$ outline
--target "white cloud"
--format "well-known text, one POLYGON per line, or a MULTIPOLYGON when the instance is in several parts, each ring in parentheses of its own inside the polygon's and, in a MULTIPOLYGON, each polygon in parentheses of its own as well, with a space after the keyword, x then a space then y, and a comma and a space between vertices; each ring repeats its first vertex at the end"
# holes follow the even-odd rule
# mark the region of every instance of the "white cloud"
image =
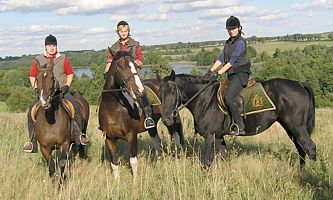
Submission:
POLYGON ((56 1, 52 0, 30 0, 26 1, 20 0, 7 0, 1 2, 0 7, 0 12, 6 12, 15 11, 24 13, 35 12, 53 12, 59 15, 86 15, 105 14, 126 8, 127 9, 136 9, 144 7, 156 3, 152 0, 118 0, 114 1, 98 0, 90 1, 92 0, 75 0, 77 1, 59 0, 56 1))
POLYGON ((333 0, 316 0, 312 2, 302 3, 293 4, 292 7, 293 8, 297 10, 302 10, 319 9, 333 9, 333 0))
POLYGON ((161 4, 159 7, 158 11, 161 13, 183 12, 187 12, 197 10, 213 8, 218 8, 225 7, 234 6, 238 5, 241 1, 241 0, 228 1, 216 0, 197 0, 193 1, 167 1, 161 4))

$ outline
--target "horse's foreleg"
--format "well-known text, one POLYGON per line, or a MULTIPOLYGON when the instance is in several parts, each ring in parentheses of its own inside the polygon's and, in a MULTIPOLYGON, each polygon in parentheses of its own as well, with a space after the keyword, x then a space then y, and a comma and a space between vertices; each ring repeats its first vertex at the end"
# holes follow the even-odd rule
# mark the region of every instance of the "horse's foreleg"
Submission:
POLYGON ((205 151, 204 162, 204 166, 205 168, 209 168, 211 165, 213 161, 214 157, 215 149, 214 151, 215 145, 215 134, 207 134, 205 140, 205 151))
POLYGON ((161 155, 162 151, 161 140, 158 134, 157 129, 155 126, 154 128, 152 128, 148 129, 148 132, 151 137, 152 137, 153 143, 153 148, 155 149, 156 153, 157 160, 161 155))
POLYGON ((49 148, 42 146, 40 146, 40 149, 42 154, 46 160, 46 161, 48 164, 49 171, 49 175, 50 177, 54 177, 55 175, 56 170, 55 165, 55 163, 51 154, 52 152, 53 151, 49 148))
MULTIPOLYGON (((130 134, 129 133, 130 137, 128 141, 130 149, 130 163, 132 171, 133 177, 133 181, 136 181, 137 177, 137 145, 137 134, 130 134)), ((156 134, 157 136, 159 135, 157 134, 156 134)))
POLYGON ((116 146, 117 142, 117 138, 112 136, 110 137, 107 136, 105 140, 105 143, 108 148, 110 152, 111 163, 111 167, 114 175, 114 177, 118 182, 120 177, 119 173, 118 162, 117 148, 116 146))

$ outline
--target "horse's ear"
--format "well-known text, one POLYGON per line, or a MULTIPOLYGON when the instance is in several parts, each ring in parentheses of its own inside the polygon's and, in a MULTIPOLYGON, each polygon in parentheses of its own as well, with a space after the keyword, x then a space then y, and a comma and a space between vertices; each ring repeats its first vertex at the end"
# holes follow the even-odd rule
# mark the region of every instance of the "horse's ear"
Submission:
POLYGON ((110 53, 113 57, 115 57, 117 52, 109 47, 108 48, 108 49, 110 53))
POLYGON ((156 74, 156 78, 160 83, 162 81, 161 76, 160 77, 159 73, 156 74))
POLYGON ((176 76, 176 74, 174 70, 172 68, 170 76, 172 80, 174 80, 176 76))

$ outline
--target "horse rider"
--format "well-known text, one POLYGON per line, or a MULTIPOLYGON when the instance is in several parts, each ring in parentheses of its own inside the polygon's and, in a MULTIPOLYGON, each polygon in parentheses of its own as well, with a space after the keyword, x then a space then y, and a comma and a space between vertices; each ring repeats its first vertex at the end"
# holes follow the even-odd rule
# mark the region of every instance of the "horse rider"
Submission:
MULTIPOLYGON (((125 21, 120 21, 117 25, 117 29, 116 31, 119 37, 119 39, 111 46, 111 50, 116 52, 121 51, 127 51, 132 52, 132 56, 134 59, 134 63, 130 64, 131 66, 131 72, 134 74, 135 82, 138 88, 138 91, 134 91, 137 97, 141 97, 140 99, 140 103, 145 115, 144 125, 146 129, 155 127, 155 121, 151 118, 152 114, 152 110, 147 96, 142 83, 137 73, 136 68, 142 69, 141 68, 143 65, 143 59, 141 47, 139 43, 133 39, 130 35, 130 29, 129 24, 125 21)), ((106 78, 108 72, 112 62, 113 58, 112 54, 109 52, 107 59, 107 63, 105 67, 104 76, 106 78)))
MULTIPOLYGON (((53 72, 55 77, 55 80, 59 82, 59 85, 64 99, 69 100, 73 104, 75 111, 75 116, 73 122, 73 132, 75 135, 75 140, 77 144, 85 145, 90 142, 89 138, 83 137, 82 129, 83 127, 83 121, 77 101, 74 98, 69 92, 70 87, 73 79, 73 70, 70 62, 68 58, 65 54, 60 54, 57 50, 57 41, 56 37, 50 34, 45 39, 45 49, 44 53, 37 56, 34 60, 30 70, 30 83, 34 91, 37 91, 37 82, 36 78, 38 73, 37 62, 39 62, 40 66, 44 66, 48 64, 52 61, 54 62, 53 72)), ((28 124, 29 136, 31 140, 25 144, 23 150, 29 153, 37 153, 37 141, 35 137, 33 132, 33 128, 34 124, 31 117, 31 109, 34 105, 38 103, 39 99, 36 99, 29 109, 28 116, 28 124)))
POLYGON ((207 79, 216 80, 218 76, 216 76, 212 73, 219 67, 223 64, 222 68, 217 71, 218 75, 220 75, 227 72, 227 76, 230 81, 230 84, 225 95, 224 99, 227 106, 236 124, 230 132, 230 134, 235 135, 245 135, 245 126, 238 107, 237 104, 236 97, 247 84, 251 72, 250 70, 251 64, 246 55, 247 53, 247 47, 246 43, 241 35, 242 33, 242 27, 238 18, 230 15, 226 22, 226 28, 228 33, 230 37, 226 42, 223 50, 219 57, 214 64, 203 77, 207 79))

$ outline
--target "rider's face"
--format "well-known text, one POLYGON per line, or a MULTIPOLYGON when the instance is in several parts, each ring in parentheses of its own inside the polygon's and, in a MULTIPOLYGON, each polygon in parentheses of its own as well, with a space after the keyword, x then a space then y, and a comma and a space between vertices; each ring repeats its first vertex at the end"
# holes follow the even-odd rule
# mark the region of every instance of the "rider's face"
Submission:
POLYGON ((45 48, 46 52, 48 55, 52 55, 56 53, 57 49, 57 46, 52 44, 48 44, 50 45, 46 45, 45 48))
POLYGON ((121 28, 118 32, 119 37, 124 40, 125 38, 126 40, 129 34, 129 32, 127 28, 121 28))
POLYGON ((228 28, 227 30, 230 37, 234 37, 238 35, 240 31, 240 28, 239 27, 235 27, 233 28, 228 28))

